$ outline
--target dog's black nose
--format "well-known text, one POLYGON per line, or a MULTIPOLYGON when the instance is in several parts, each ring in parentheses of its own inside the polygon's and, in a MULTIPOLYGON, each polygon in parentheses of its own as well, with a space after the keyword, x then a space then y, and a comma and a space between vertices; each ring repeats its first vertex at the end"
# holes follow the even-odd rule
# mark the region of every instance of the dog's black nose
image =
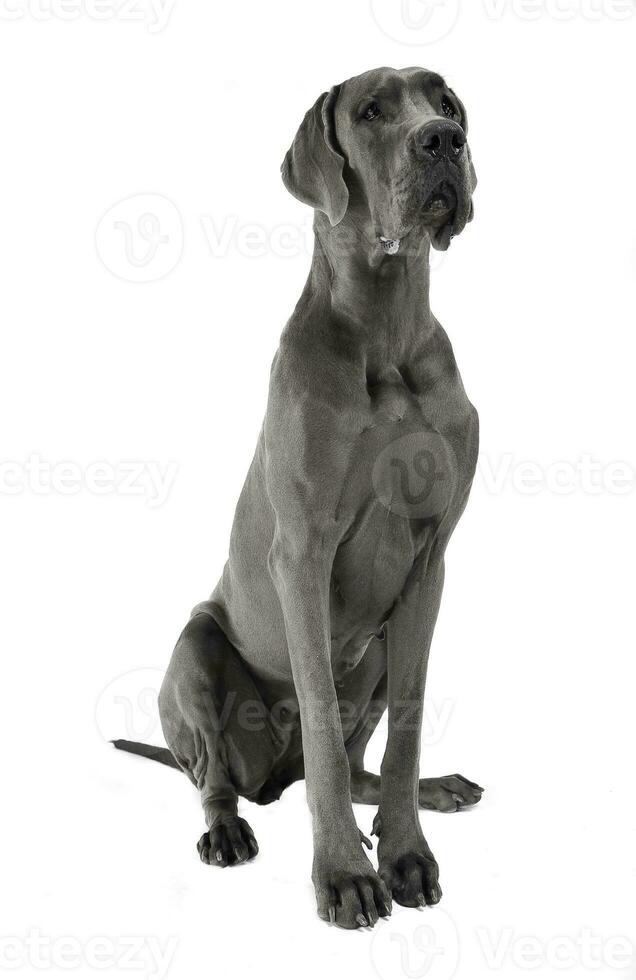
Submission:
POLYGON ((416 141, 418 150, 423 156, 435 158, 457 160, 461 155, 466 144, 466 137, 462 128, 455 122, 448 120, 437 120, 426 124, 417 132, 416 141))

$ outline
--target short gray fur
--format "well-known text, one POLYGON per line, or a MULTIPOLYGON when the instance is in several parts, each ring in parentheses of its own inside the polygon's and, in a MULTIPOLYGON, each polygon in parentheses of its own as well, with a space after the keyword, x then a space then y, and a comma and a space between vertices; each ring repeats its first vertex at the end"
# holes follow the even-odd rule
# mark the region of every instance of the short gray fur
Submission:
POLYGON ((169 752, 119 740, 117 746, 183 769, 200 790, 208 829, 197 846, 203 862, 224 867, 250 860, 258 850, 252 829, 237 811, 237 797, 269 803, 291 782, 305 777, 314 838, 313 878, 319 916, 349 929, 372 924, 390 913, 392 899, 411 908, 440 901, 438 866, 422 833, 417 807, 450 811, 478 802, 482 788, 459 775, 419 779, 422 709, 429 650, 442 592, 445 548, 466 504, 477 461, 479 419, 464 390, 450 344, 429 306, 429 245, 445 250, 470 219, 476 178, 468 145, 465 107, 439 75, 419 68, 379 69, 354 77, 324 93, 307 113, 281 166, 286 188, 315 211, 315 248, 307 284, 283 334, 272 366, 266 417, 234 518, 228 563, 210 599, 196 607, 176 646, 158 701, 169 752), (378 873, 370 863, 352 811, 352 801, 377 805, 378 873), (388 703, 388 738, 380 776, 364 771, 364 748, 388 703))

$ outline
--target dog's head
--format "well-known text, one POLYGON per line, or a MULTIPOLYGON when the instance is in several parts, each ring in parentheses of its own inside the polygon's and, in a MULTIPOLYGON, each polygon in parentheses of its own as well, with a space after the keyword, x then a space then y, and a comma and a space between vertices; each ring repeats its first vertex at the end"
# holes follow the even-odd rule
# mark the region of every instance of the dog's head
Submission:
POLYGON ((477 181, 467 140, 467 119, 465 107, 439 74, 419 68, 395 69, 381 68, 354 77, 322 94, 306 115, 281 167, 285 186, 296 198, 327 214, 332 226, 340 223, 349 209, 363 213, 378 244, 391 255, 406 236, 428 234, 435 249, 446 250, 453 236, 461 232, 473 215, 472 196, 477 181))

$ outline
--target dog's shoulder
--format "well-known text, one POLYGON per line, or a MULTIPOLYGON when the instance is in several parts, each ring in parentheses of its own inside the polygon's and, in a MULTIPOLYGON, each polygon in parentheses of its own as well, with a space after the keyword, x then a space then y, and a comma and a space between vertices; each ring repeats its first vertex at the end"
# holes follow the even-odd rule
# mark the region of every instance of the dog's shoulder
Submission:
POLYGON ((289 487, 293 487, 293 497, 304 499, 308 507, 313 507, 315 502, 338 496, 345 476, 352 447, 366 420, 368 398, 364 384, 364 370, 350 354, 346 355, 317 331, 312 337, 311 331, 298 329, 292 324, 285 329, 271 368, 268 399, 264 428, 264 440, 268 488, 271 494, 279 491, 289 499, 289 487))
POLYGON ((282 402, 287 408, 303 408, 308 412, 321 405, 327 413, 356 412, 356 407, 365 401, 365 362, 363 350, 354 343, 348 333, 328 315, 321 316, 315 314, 311 316, 293 316, 284 329, 270 374, 270 398, 276 403, 282 402))

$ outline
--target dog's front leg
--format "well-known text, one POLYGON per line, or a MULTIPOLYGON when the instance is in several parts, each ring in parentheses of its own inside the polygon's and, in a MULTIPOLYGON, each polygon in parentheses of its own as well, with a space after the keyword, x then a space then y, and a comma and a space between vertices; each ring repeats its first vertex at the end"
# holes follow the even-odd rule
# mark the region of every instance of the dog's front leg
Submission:
POLYGON ((270 569, 281 603, 294 682, 300 710, 307 796, 312 817, 314 845, 313 877, 319 917, 347 928, 373 924, 390 912, 390 895, 362 849, 360 834, 353 815, 350 792, 350 775, 332 672, 329 605, 329 583, 335 548, 324 533, 281 527, 280 523, 270 554, 270 569))
POLYGON ((378 853, 380 873, 397 902, 410 907, 438 902, 441 896, 438 878, 438 866, 423 835, 418 814, 419 764, 424 691, 430 646, 441 598, 444 575, 443 559, 431 556, 429 560, 421 560, 414 569, 388 623, 388 739, 381 769, 380 805, 373 829, 379 836, 378 853))

